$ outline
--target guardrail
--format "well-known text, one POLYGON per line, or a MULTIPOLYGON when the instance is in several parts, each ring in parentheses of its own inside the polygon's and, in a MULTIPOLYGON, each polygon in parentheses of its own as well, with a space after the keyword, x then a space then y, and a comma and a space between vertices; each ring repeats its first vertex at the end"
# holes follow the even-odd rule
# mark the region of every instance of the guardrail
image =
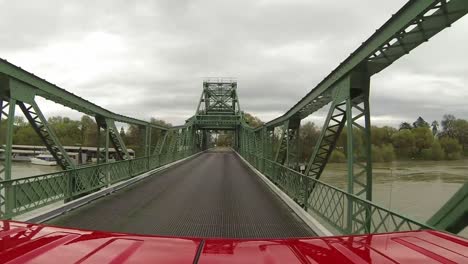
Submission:
POLYGON ((5 201, 2 201, 5 207, 5 214, 0 216, 3 219, 10 219, 15 216, 61 201, 68 201, 86 194, 92 193, 102 188, 110 185, 133 177, 186 157, 196 153, 194 150, 181 150, 175 153, 169 153, 162 155, 155 155, 126 160, 83 167, 80 167, 74 170, 68 170, 52 173, 16 179, 6 180, 0 182, 5 191, 5 201))
POLYGON ((407 231, 433 228, 425 224, 419 222, 387 209, 372 202, 349 193, 345 191, 300 173, 273 161, 254 154, 255 153, 240 153, 249 163, 266 176, 285 193, 304 208, 307 212, 313 216, 318 216, 330 226, 341 234, 359 234, 407 231))

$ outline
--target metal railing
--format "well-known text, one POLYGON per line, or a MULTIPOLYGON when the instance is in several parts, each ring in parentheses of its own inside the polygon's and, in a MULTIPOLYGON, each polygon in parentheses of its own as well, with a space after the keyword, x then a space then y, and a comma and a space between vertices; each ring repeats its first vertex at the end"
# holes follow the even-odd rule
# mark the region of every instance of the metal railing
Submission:
POLYGON ((5 201, 5 214, 0 217, 3 219, 8 219, 57 202, 64 201, 68 201, 86 194, 92 193, 102 188, 121 181, 126 180, 180 159, 185 158, 197 152, 190 150, 181 150, 176 153, 169 153, 161 155, 154 155, 133 159, 82 167, 72 170, 66 170, 58 172, 9 180, 1 181, 0 185, 5 188, 6 197, 5 201))
POLYGON ((326 224, 342 234, 359 234, 406 231, 425 229, 432 229, 432 227, 409 218, 378 205, 372 202, 320 181, 284 166, 271 160, 257 156, 253 153, 240 153, 249 163, 266 176, 285 193, 292 199, 302 206, 309 214, 320 217, 326 224))

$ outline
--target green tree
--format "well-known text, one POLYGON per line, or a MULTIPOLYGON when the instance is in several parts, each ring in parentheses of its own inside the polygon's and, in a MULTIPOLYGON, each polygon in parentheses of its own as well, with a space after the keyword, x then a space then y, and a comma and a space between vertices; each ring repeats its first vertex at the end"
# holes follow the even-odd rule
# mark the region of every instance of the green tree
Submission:
POLYGON ((449 114, 445 114, 441 123, 442 127, 442 132, 440 133, 440 137, 449 137, 457 139, 465 152, 468 150, 468 121, 463 119, 458 119, 454 116, 449 114))
POLYGON ((445 154, 444 151, 441 146, 438 140, 435 140, 431 148, 431 158, 434 160, 441 160, 445 158, 445 154))
POLYGON ((371 148, 372 152, 372 161, 375 162, 382 162, 384 161, 381 149, 380 147, 372 144, 371 148))
POLYGON ((383 161, 388 162, 394 161, 396 158, 395 152, 394 148, 392 144, 385 144, 381 146, 381 150, 383 161))
POLYGON ((299 140, 300 158, 300 162, 307 162, 310 157, 312 154, 316 144, 320 135, 320 132, 313 122, 308 121, 304 124, 302 124, 299 130, 299 140))
POLYGON ((80 121, 81 141, 81 145, 84 146, 97 146, 97 125, 95 121, 89 116, 85 115, 83 115, 80 121))
POLYGON ((417 154, 421 154, 422 149, 427 149, 431 148, 434 138, 432 133, 429 127, 424 126, 420 126, 411 130, 411 132, 414 136, 414 143, 416 150, 417 154))
POLYGON ((392 138, 393 145, 395 148, 395 152, 397 153, 398 157, 411 158, 414 151, 415 145, 415 138, 411 130, 406 129, 402 129, 393 135, 392 138))
POLYGON ((392 137, 397 131, 396 129, 388 126, 380 127, 372 126, 371 129, 371 141, 373 145, 380 146, 386 144, 391 144, 392 142, 392 137))
MULTIPOLYGON (((354 143, 353 147, 354 154, 356 158, 360 159, 364 158, 364 135, 361 130, 357 129, 353 129, 353 139, 354 143)), ((348 152, 348 147, 347 142, 348 132, 346 126, 342 131, 338 139, 336 146, 337 149, 343 149, 343 153, 344 152, 346 156, 348 152)))
POLYGON ((48 122, 53 129, 58 139, 62 145, 69 146, 73 146, 79 144, 81 144, 82 140, 82 134, 80 128, 80 121, 72 120, 67 117, 56 116, 48 118, 48 122))
POLYGON ((468 150, 468 121, 466 120, 460 119, 456 119, 453 124, 453 135, 459 142, 464 150, 468 150))
POLYGON ((13 137, 13 144, 24 145, 43 145, 43 142, 34 130, 29 124, 28 124, 15 128, 15 133, 13 137))
POLYGON ((429 124, 421 117, 419 116, 415 122, 413 122, 413 127, 416 128, 424 127, 425 128, 429 128, 429 124))
POLYGON ((448 137, 444 137, 439 140, 442 148, 446 154, 447 159, 452 160, 460 159, 462 155, 462 147, 459 143, 457 139, 448 137))
POLYGON ((404 122, 400 124, 399 129, 400 130, 406 129, 411 130, 413 127, 408 122, 404 122))
POLYGON ((162 126, 171 127, 172 127, 172 124, 165 121, 166 120, 158 119, 153 117, 151 118, 150 119, 150 123, 153 124, 162 126))
POLYGON ((454 137, 454 129, 453 131, 454 126, 454 122, 456 119, 454 115, 449 114, 445 114, 443 117, 443 120, 441 121, 442 131, 442 136, 445 136, 454 137))
POLYGON ((233 146, 233 134, 229 131, 220 131, 217 138, 217 146, 225 146, 223 147, 233 146))
POLYGON ((133 149, 135 152, 135 156, 139 157, 144 155, 144 150, 142 144, 143 140, 143 136, 142 132, 138 126, 136 125, 129 125, 129 126, 125 134, 124 142, 127 148, 133 149))
POLYGON ((259 117, 254 116, 249 113, 244 113, 244 117, 246 121, 250 126, 255 128, 260 126, 264 124, 265 123, 258 118, 259 117))
POLYGON ((381 146, 372 145, 372 160, 375 162, 390 162, 395 160, 395 152, 393 146, 390 144, 385 144, 381 146))
POLYGON ((439 127, 439 125, 438 121, 434 120, 431 124, 432 130, 432 132, 434 136, 437 135, 439 127))

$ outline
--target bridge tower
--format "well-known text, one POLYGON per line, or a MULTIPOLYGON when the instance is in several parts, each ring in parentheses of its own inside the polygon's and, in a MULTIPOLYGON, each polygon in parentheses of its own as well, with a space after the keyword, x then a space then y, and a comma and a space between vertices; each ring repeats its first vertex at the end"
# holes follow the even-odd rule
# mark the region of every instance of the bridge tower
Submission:
POLYGON ((203 81, 203 89, 193 121, 194 127, 201 132, 201 143, 202 149, 207 149, 211 131, 212 132, 223 131, 233 131, 234 137, 233 147, 237 149, 239 146, 239 126, 242 115, 237 94, 237 81, 232 79, 219 78, 215 79, 208 79, 203 81))

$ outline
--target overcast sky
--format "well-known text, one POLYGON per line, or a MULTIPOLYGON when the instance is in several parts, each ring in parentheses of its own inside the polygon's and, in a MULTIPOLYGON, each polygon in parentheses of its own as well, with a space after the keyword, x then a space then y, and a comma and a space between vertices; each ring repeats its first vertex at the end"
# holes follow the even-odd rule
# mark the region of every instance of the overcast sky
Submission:
MULTIPOLYGON (((52 1, 12 1, 0 0, 0 57, 5 59, 111 111, 143 119, 157 117, 178 125, 194 113, 201 92, 203 78, 209 76, 232 76, 237 78, 241 107, 266 121, 278 116, 291 107, 352 52, 406 2, 405 0, 351 0, 329 1, 296 0, 176 1, 172 0, 158 1, 86 1, 82 0, 52 1)), ((371 107, 373 124, 394 126, 403 121, 413 121, 421 114, 427 121, 440 120, 444 113, 451 113, 461 118, 468 118, 468 69, 466 47, 468 40, 468 16, 460 20, 373 78, 371 84, 371 107)), ((78 118, 79 114, 53 104, 40 101, 46 115, 67 115, 78 118)), ((319 112, 310 118, 318 123, 324 114, 319 112)))

